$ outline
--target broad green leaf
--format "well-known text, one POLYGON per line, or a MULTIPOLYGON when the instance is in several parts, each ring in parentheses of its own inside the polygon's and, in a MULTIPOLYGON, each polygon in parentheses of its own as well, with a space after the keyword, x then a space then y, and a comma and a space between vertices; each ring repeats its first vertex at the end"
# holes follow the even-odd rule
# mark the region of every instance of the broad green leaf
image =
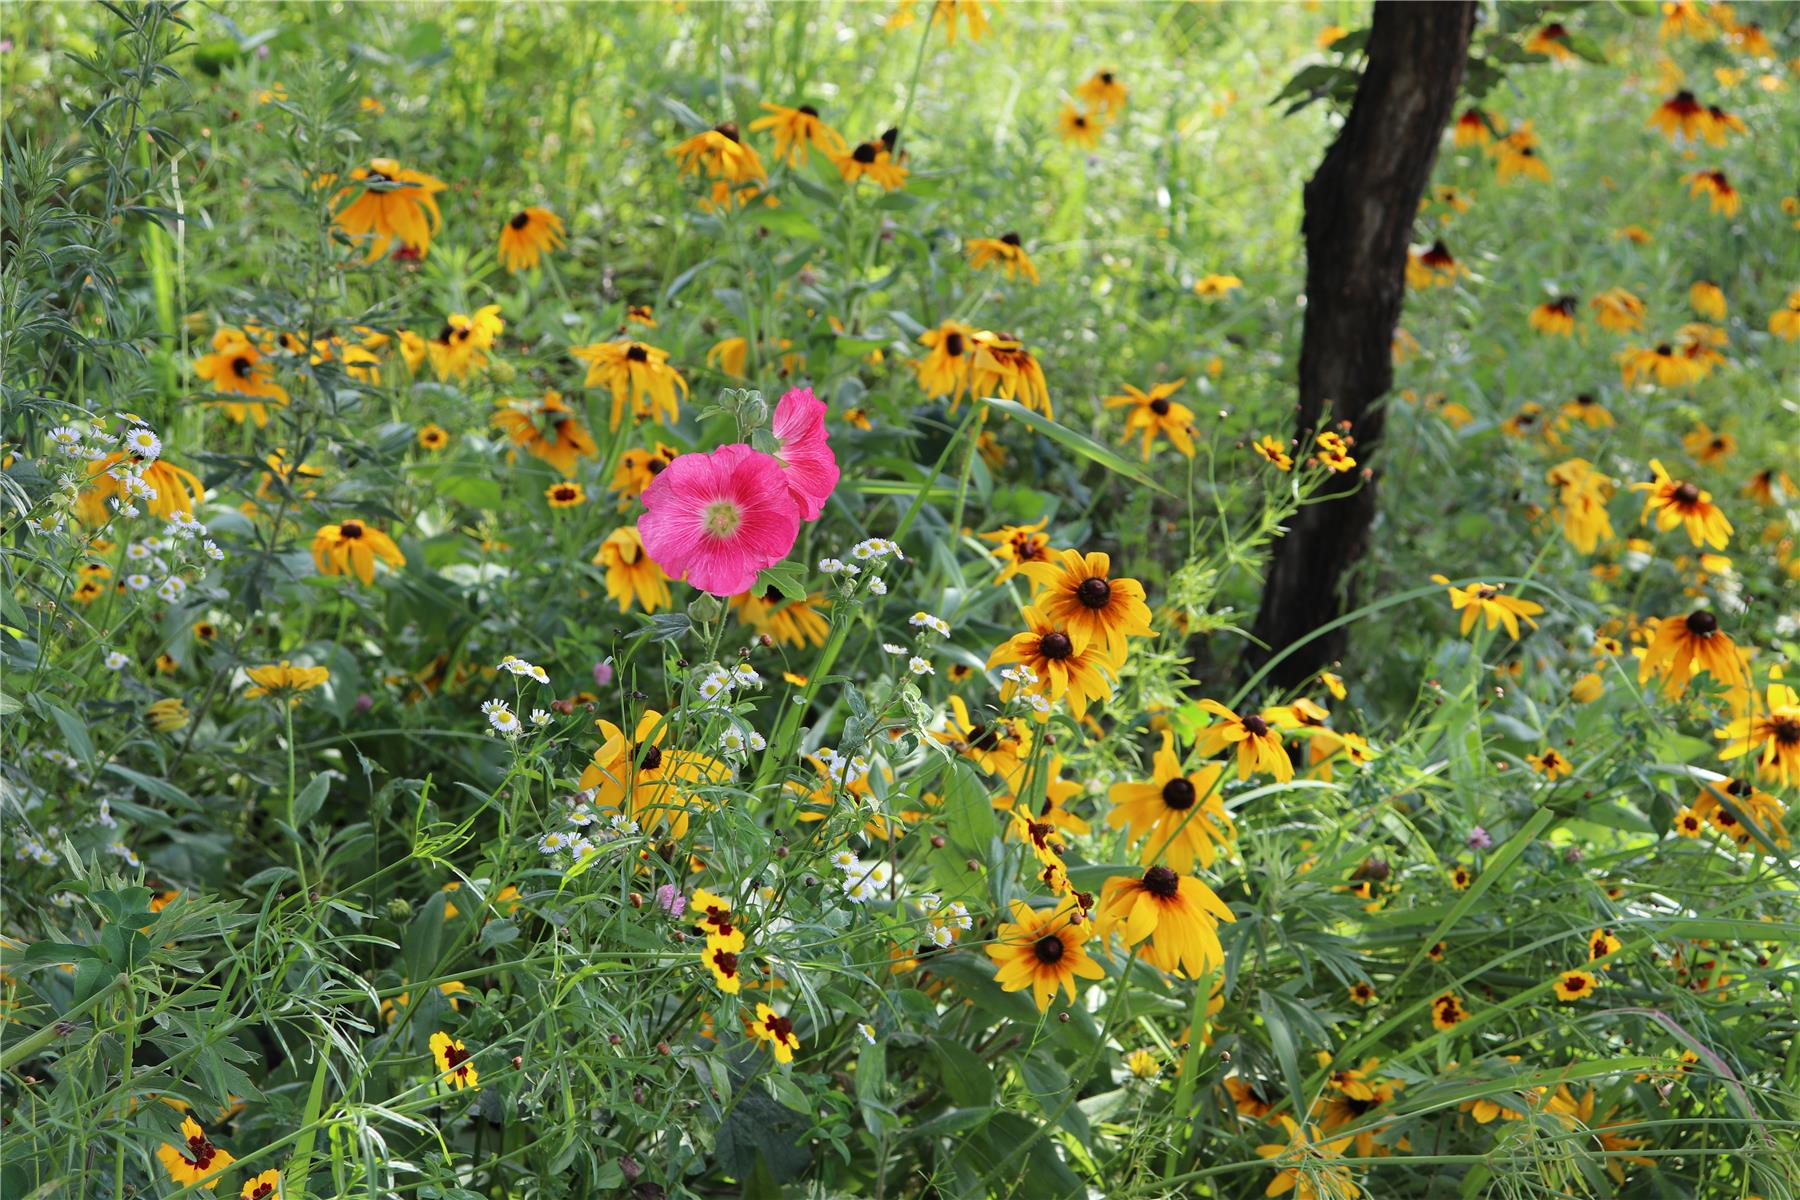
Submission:
POLYGON ((1132 462, 1114 450, 1077 431, 1049 419, 1012 401, 989 397, 981 401, 994 409, 1040 433, 1082 457, 1164 495, 1172 494, 1151 476, 1141 464, 1132 462))

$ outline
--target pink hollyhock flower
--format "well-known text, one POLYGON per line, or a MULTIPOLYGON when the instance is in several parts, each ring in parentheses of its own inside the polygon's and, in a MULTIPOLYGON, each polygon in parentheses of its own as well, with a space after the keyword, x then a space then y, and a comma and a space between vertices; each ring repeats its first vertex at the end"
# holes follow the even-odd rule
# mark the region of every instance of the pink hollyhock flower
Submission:
POLYGON ((758 571, 782 560, 795 543, 801 521, 800 510, 786 483, 786 471, 776 458, 735 442, 705 454, 680 454, 654 480, 641 496, 647 510, 637 525, 647 555, 672 578, 686 577, 691 586, 715 595, 730 596, 749 590, 758 571))
POLYGON ((780 399, 774 414, 771 431, 781 444, 776 456, 784 467, 788 485, 800 506, 803 519, 810 522, 818 518, 840 479, 840 470, 829 444, 825 423, 826 405, 816 398, 810 387, 791 390, 780 399))

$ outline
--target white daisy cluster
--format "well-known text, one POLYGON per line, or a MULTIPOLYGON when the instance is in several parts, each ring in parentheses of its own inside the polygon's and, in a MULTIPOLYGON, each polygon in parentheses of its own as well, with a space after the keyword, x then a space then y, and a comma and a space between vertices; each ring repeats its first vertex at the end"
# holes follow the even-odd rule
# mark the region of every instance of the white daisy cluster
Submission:
POLYGON ((936 893, 928 893, 920 897, 920 907, 928 919, 927 935, 933 944, 940 948, 947 948, 954 943, 956 932, 971 930, 973 922, 966 905, 958 900, 946 904, 936 893))
POLYGON ((758 732, 733 723, 720 734, 719 745, 722 752, 728 757, 734 759, 743 759, 751 753, 763 751, 767 745, 766 739, 758 732))
POLYGON ((131 848, 121 841, 113 841, 106 847, 106 851, 119 858, 129 866, 134 868, 142 866, 141 859, 131 848))
POLYGON ((871 769, 870 759, 863 755, 842 756, 835 748, 823 747, 816 752, 816 757, 824 767, 828 779, 835 784, 846 787, 862 782, 868 775, 871 769))
POLYGON ((541 684, 549 684, 550 680, 544 669, 508 653, 496 666, 496 670, 502 670, 519 677, 528 677, 541 684))
POLYGON ((570 829, 554 829, 541 834, 537 843, 540 853, 549 856, 567 853, 576 864, 595 852, 601 843, 638 835, 640 829, 639 824, 621 813, 615 813, 604 819, 589 805, 594 793, 588 791, 576 795, 567 816, 570 829))
POLYGON ((916 629, 927 629, 941 637, 949 637, 952 631, 950 625, 942 619, 922 610, 914 613, 908 620, 909 625, 916 629))
POLYGON ((760 674, 747 663, 740 663, 732 669, 717 665, 707 668, 701 676, 696 689, 702 704, 710 706, 727 702, 733 689, 751 689, 761 687, 764 681, 760 674))
POLYGON ((841 882, 841 889, 846 897, 855 903, 863 903, 875 897, 892 879, 892 869, 884 859, 864 864, 854 852, 843 850, 834 855, 833 864, 844 876, 841 882))
POLYGON ((23 862, 34 862, 42 866, 50 866, 56 863, 56 856, 40 841, 28 834, 16 836, 15 858, 23 862))
POLYGON ((1035 670, 1024 664, 1018 664, 1002 670, 1001 677, 1003 681, 1002 700, 1020 699, 1037 714, 1049 714, 1053 705, 1041 692, 1036 690, 1039 680, 1035 670))
POLYGON ((46 761, 69 770, 76 770, 79 764, 74 757, 61 749, 53 748, 47 748, 40 751, 40 757, 46 761))

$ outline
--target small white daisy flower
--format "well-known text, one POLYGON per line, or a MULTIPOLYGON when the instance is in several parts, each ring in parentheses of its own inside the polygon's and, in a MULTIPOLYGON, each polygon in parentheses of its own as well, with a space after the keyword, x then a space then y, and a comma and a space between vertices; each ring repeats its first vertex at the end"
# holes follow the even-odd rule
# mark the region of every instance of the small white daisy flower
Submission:
POLYGON ((884 580, 879 577, 872 577, 867 585, 870 593, 879 596, 885 596, 888 592, 888 588, 884 580))
POLYGON ((70 456, 79 454, 81 438, 79 432, 72 427, 64 426, 56 426, 49 431, 48 439, 51 444, 70 456))
POLYGON ((127 667, 131 661, 129 657, 120 651, 114 650, 108 653, 105 658, 105 666, 111 671, 120 671, 127 667))
POLYGON ((860 868, 860 859, 854 851, 845 848, 837 851, 831 856, 831 863, 834 868, 841 871, 854 871, 860 868))
POLYGON ((939 925, 933 925, 928 931, 929 936, 934 945, 940 948, 947 948, 954 944, 954 935, 949 928, 939 925))
POLYGON ((900 644, 889 642, 884 642, 881 647, 885 652, 891 655, 898 656, 909 654, 908 648, 900 644))
POLYGON ((911 673, 917 676, 929 675, 935 673, 933 666, 929 661, 922 657, 915 655, 908 660, 908 668, 911 673))
POLYGON ((184 580, 176 576, 171 576, 164 579, 157 589, 157 593, 164 601, 172 603, 178 600, 188 587, 184 580))
POLYGON ((732 683, 732 675, 721 669, 715 669, 706 676, 698 686, 698 693, 703 700, 709 702, 717 700, 728 691, 732 683))
POLYGON ((909 625, 915 628, 928 628, 942 636, 949 636, 951 632, 949 624, 940 618, 923 611, 917 611, 909 619, 909 625))
POLYGON ((874 895, 874 890, 863 880, 859 879, 847 878, 842 885, 844 894, 852 901, 856 903, 864 902, 874 895))
POLYGON ((766 738, 758 732, 752 730, 748 736, 749 746, 752 751, 761 751, 766 749, 767 743, 766 738))
POLYGON ((836 575, 844 571, 845 565, 839 558, 827 557, 819 560, 816 568, 824 575, 836 575))
POLYGON ((543 709, 534 707, 529 717, 531 724, 535 727, 541 728, 550 724, 552 720, 551 714, 543 709))
POLYGON ((124 582, 129 589, 135 591, 142 591, 148 589, 152 583, 151 579, 147 575, 140 573, 133 573, 126 576, 124 582))
POLYGON ((208 558, 217 561, 225 559, 225 552, 210 539, 203 542, 203 551, 208 558))
POLYGON ((568 813, 568 820, 571 825, 578 827, 585 827, 597 820, 597 816, 591 808, 584 804, 578 804, 568 813))
POLYGON ((124 440, 125 448, 131 453, 146 461, 154 460, 160 455, 162 444, 156 434, 148 428, 136 427, 127 432, 124 440))
POLYGON ((734 683, 739 686, 760 686, 763 681, 759 673, 747 663, 740 663, 732 672, 734 683))
POLYGON ((538 842, 538 849, 545 854, 552 854, 567 849, 573 840, 569 835, 562 831, 552 829, 541 836, 538 842))
POLYGON ((738 755, 743 754, 747 746, 747 741, 742 731, 736 728, 730 728, 721 733, 719 743, 722 750, 726 753, 732 755, 738 755))
POLYGON ((134 562, 141 562, 150 558, 152 554, 152 549, 146 542, 134 541, 127 545, 125 557, 134 562))
POLYGON ((874 1027, 867 1023, 858 1023, 857 1030, 867 1044, 872 1045, 876 1044, 876 1035, 874 1027))

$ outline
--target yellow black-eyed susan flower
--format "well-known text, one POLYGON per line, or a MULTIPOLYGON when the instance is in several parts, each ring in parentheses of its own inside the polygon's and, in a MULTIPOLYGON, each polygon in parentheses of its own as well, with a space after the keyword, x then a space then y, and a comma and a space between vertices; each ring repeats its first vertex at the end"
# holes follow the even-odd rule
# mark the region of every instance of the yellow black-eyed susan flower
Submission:
POLYGON ((542 207, 527 207, 514 214, 503 226, 499 236, 499 258, 504 269, 512 273, 536 268, 543 254, 564 245, 564 227, 560 217, 550 210, 542 207))
POLYGON ((880 138, 862 142, 847 152, 830 156, 846 184, 854 185, 865 178, 888 191, 895 191, 904 186, 908 173, 907 168, 895 159, 887 142, 880 138))
POLYGON ((573 357, 589 364, 583 387, 606 387, 611 392, 612 402, 609 428, 616 432, 620 426, 629 400, 634 421, 649 418, 659 424, 673 423, 679 416, 678 392, 682 400, 688 395, 688 386, 680 372, 668 365, 668 352, 637 341, 610 341, 574 347, 569 351, 573 357))
POLYGON ((1683 89, 1661 103, 1649 118, 1648 125, 1661 132, 1672 141, 1682 138, 1694 143, 1702 139, 1708 122, 1707 111, 1691 91, 1683 89))
POLYGON ((1036 589, 1032 604, 1050 622, 1064 630, 1078 653, 1092 643, 1100 643, 1114 662, 1122 662, 1127 654, 1127 636, 1154 637, 1143 587, 1136 579, 1112 577, 1110 556, 1096 551, 1085 555, 1073 549, 1054 552, 1048 559, 1022 568, 1036 589))
POLYGON ((1503 625, 1512 640, 1519 638, 1519 620, 1534 629, 1538 626, 1531 618, 1545 611, 1540 604, 1503 595, 1502 586, 1477 583, 1464 587, 1450 586, 1445 576, 1433 575, 1432 580, 1447 587, 1453 610, 1462 612, 1460 633, 1466 636, 1479 620, 1484 620, 1489 631, 1503 625))
POLYGON ((424 450, 435 453, 445 448, 449 442, 449 435, 447 431, 435 423, 429 423, 419 429, 417 436, 418 445, 424 450))
POLYGON ((1183 873, 1191 870, 1196 862, 1203 868, 1211 866, 1220 847, 1229 848, 1237 833, 1218 789, 1224 766, 1215 762, 1202 763, 1197 770, 1185 773, 1174 750, 1173 733, 1165 729, 1161 746, 1153 758, 1153 774, 1150 781, 1115 783, 1108 793, 1113 806, 1106 819, 1110 828, 1127 830, 1129 838, 1141 842, 1141 861, 1145 866, 1160 861, 1183 873))
POLYGON ((1065 103, 1060 112, 1057 121, 1058 131, 1063 140, 1086 150, 1093 150, 1097 147, 1105 128, 1105 120, 1098 115, 1065 103))
POLYGON ((351 573, 366 586, 372 584, 377 559, 393 569, 404 567, 406 559, 390 536, 353 517, 338 523, 321 526, 315 533, 311 549, 316 568, 321 575, 328 577, 351 573))
POLYGON ((1052 704, 1065 699, 1078 721, 1086 715, 1088 704, 1112 696, 1112 686, 1108 676, 1119 668, 1103 644, 1091 643, 1078 650, 1070 636, 1035 607, 1026 607, 1020 611, 1027 630, 1010 638, 994 650, 986 664, 990 669, 1007 664, 1018 664, 1031 668, 1037 681, 1023 690, 1043 697, 1052 704))
POLYGON ((1047 417, 1054 417, 1044 371, 1022 341, 1011 334, 980 330, 973 335, 974 356, 970 366, 969 387, 974 394, 1012 400, 1047 417))
POLYGON ((1019 233, 1009 231, 997 238, 970 238, 964 245, 971 266, 976 269, 991 267, 1004 271, 1008 279, 1024 278, 1035 284, 1040 282, 1038 272, 1024 248, 1019 233))
POLYGON ((1120 80, 1115 69, 1107 68, 1098 71, 1075 88, 1075 95, 1093 110, 1104 112, 1117 112, 1125 107, 1129 88, 1120 80))
POLYGON ((1531 328, 1544 334, 1567 337, 1573 335, 1579 298, 1569 295, 1564 295, 1538 305, 1532 311, 1528 320, 1531 328))
POLYGON ((1049 536, 1042 532, 1049 521, 1046 517, 1031 525, 1004 525, 1000 529, 978 534, 979 539, 995 543, 994 549, 990 552, 1004 564, 994 582, 998 584, 1022 572, 1027 565, 1048 560, 1050 556, 1049 536))
POLYGON ((1218 923, 1236 920, 1230 910, 1204 882, 1161 865, 1152 865, 1141 875, 1115 875, 1104 882, 1096 914, 1095 929, 1103 939, 1118 933, 1129 947, 1150 940, 1142 956, 1158 969, 1193 978, 1220 965, 1224 959, 1217 932, 1218 923))
POLYGON ((333 207, 355 191, 355 198, 335 213, 334 225, 351 238, 368 240, 367 262, 382 257, 396 240, 404 250, 423 258, 428 253, 431 240, 441 226, 441 214, 434 196, 447 188, 443 182, 422 172, 401 167, 393 158, 378 158, 350 173, 357 186, 343 188, 333 197, 333 207))
POLYGON ((755 180, 766 180, 766 173, 757 152, 742 140, 734 123, 726 122, 692 136, 668 152, 679 159, 681 175, 704 173, 712 178, 731 184, 740 184, 755 180))
POLYGON ((1800 693, 1786 684, 1770 683, 1765 692, 1766 705, 1736 718, 1715 732, 1715 737, 1728 743, 1719 753, 1724 760, 1755 755, 1760 776, 1778 781, 1784 786, 1800 785, 1800 693))
POLYGON ((628 612, 634 602, 646 613, 653 613, 671 604, 668 578, 661 568, 647 556, 636 525, 617 528, 601 543, 592 563, 606 568, 605 584, 609 598, 618 602, 620 613, 628 612))
POLYGON ((1280 735, 1263 715, 1256 713, 1239 714, 1216 700, 1202 699, 1198 706, 1214 718, 1213 723, 1202 730, 1196 739, 1195 748, 1200 755, 1211 756, 1234 746, 1238 777, 1245 780, 1258 771, 1266 771, 1281 783, 1291 781, 1293 774, 1293 766, 1280 735))
POLYGON ((1700 170, 1683 177, 1683 182, 1688 185, 1690 196, 1708 198, 1710 212, 1728 217, 1736 215, 1741 206, 1741 198, 1723 170, 1715 168, 1700 170))
POLYGON ((1608 331, 1622 333, 1635 332, 1642 328, 1647 309, 1643 301, 1631 292, 1621 287, 1614 287, 1597 294, 1588 302, 1599 324, 1608 331))
POLYGON ((751 122, 749 129, 753 132, 770 131, 775 139, 774 158, 793 166, 803 166, 808 160, 810 148, 816 148, 830 159, 848 152, 844 137, 822 120, 816 108, 808 104, 792 108, 763 101, 760 106, 770 114, 751 122))
POLYGON ((1046 1011, 1059 990, 1065 992, 1071 1004, 1078 999, 1078 979, 1103 979, 1104 971, 1088 954, 1084 946, 1091 933, 1091 924, 1081 920, 1080 910, 1067 903, 1055 908, 1035 909, 1021 899, 1011 902, 1012 921, 1000 925, 995 942, 985 948, 998 967, 996 981, 1004 991, 1019 991, 1030 988, 1040 1012, 1046 1011))
POLYGON ((1632 484, 1632 489, 1647 493, 1641 523, 1648 524, 1654 513, 1657 528, 1663 532, 1682 525, 1695 546, 1708 545, 1721 551, 1727 546, 1732 528, 1724 514, 1712 501, 1711 493, 1691 482, 1673 479, 1657 459, 1650 462, 1653 475, 1652 481, 1632 484))
POLYGON ((1165 437, 1183 456, 1193 458, 1195 450, 1192 434, 1194 415, 1192 410, 1170 398, 1186 383, 1184 378, 1167 383, 1155 384, 1147 392, 1129 384, 1122 385, 1125 394, 1103 397, 1103 404, 1107 409, 1127 408, 1122 441, 1129 442, 1135 435, 1142 437, 1142 457, 1148 462, 1156 437, 1165 437))
POLYGON ((285 407, 289 402, 288 392, 273 380, 272 368, 262 352, 241 329, 226 327, 217 330, 212 341, 212 352, 196 360, 194 368, 197 377, 209 383, 213 391, 234 398, 208 402, 224 409, 228 417, 241 425, 248 417, 260 429, 268 424, 268 405, 285 407))

